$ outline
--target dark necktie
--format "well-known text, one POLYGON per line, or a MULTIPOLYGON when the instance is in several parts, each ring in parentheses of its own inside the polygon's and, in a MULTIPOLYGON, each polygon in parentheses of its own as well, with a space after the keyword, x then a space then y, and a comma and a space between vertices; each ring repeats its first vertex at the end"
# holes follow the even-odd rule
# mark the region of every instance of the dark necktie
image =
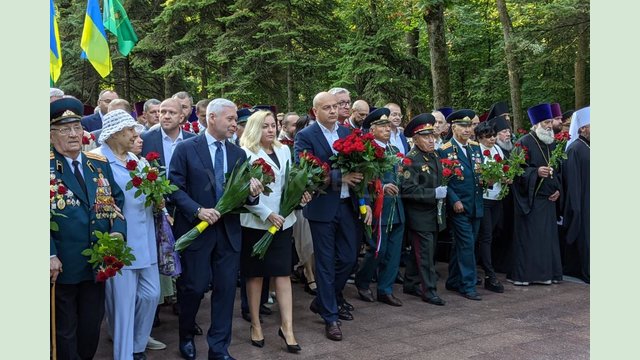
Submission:
POLYGON ((72 161, 74 175, 85 194, 86 196, 87 192, 87 188, 82 175, 78 166, 79 166, 79 161, 75 160, 72 161))
POLYGON ((216 149, 214 157, 214 168, 215 182, 216 202, 222 197, 224 185, 224 161, 223 157, 222 144, 219 140, 215 142, 216 149))

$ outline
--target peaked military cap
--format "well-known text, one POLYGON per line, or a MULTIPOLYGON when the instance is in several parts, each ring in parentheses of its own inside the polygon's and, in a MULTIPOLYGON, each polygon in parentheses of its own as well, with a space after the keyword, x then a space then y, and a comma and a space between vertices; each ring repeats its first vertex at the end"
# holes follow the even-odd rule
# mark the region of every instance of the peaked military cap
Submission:
POLYGON ((467 109, 461 109, 452 113, 446 117, 446 121, 451 124, 471 124, 472 119, 477 115, 473 110, 467 109))
POLYGON ((238 119, 237 120, 237 124, 242 124, 246 123, 248 119, 251 115, 257 111, 255 108, 244 108, 237 110, 237 115, 238 119))
POLYGON ((57 124, 64 124, 77 121, 80 121, 83 113, 84 107, 82 103, 79 100, 72 97, 66 97, 61 99, 56 100, 50 103, 50 125, 57 124))
POLYGON ((424 113, 416 116, 408 123, 404 130, 404 135, 407 137, 412 137, 417 134, 425 135, 435 133, 434 125, 436 121, 434 116, 429 113, 424 113))
POLYGON ((445 116, 446 119, 452 112, 453 114, 454 110, 454 109, 450 107, 443 107, 436 110, 439 111, 445 116))
POLYGON ((386 124, 390 122, 389 118, 390 110, 387 108, 379 108, 367 115, 363 121, 363 125, 362 125, 364 129, 369 129, 373 125, 379 125, 386 124))

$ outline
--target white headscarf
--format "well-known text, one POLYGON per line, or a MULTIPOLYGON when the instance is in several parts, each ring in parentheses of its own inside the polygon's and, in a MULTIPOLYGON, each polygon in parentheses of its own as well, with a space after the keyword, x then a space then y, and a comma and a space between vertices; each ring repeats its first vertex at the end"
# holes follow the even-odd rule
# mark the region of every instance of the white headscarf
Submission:
POLYGON ((131 127, 135 128, 136 132, 140 133, 144 130, 144 126, 140 124, 128 113, 125 110, 119 109, 108 112, 103 118, 103 124, 102 131, 99 137, 99 143, 104 144, 109 137, 125 128, 131 127))
POLYGON ((565 150, 568 149, 569 145, 574 141, 578 139, 579 135, 579 129, 584 126, 590 125, 590 106, 578 110, 573 113, 571 120, 570 128, 569 130, 570 138, 567 142, 565 150))

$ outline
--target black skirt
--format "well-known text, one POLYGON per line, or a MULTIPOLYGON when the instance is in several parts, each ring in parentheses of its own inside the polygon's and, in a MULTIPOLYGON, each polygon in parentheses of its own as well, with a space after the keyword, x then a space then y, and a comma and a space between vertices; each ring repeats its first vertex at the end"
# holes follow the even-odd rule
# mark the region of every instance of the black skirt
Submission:
POLYGON ((291 274, 292 262, 292 236, 293 228, 292 226, 284 230, 276 232, 264 258, 261 261, 258 256, 251 256, 254 244, 258 242, 268 230, 257 229, 242 227, 241 271, 241 276, 246 277, 288 276, 291 274))

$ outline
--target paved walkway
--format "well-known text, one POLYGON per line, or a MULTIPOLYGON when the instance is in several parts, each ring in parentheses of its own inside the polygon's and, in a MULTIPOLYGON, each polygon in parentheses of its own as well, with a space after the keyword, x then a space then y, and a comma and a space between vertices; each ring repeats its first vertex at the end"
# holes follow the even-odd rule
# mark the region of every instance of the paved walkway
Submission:
MULTIPOLYGON (((448 303, 443 307, 424 303, 419 298, 403 294, 400 285, 395 285, 394 293, 405 303, 403 307, 394 307, 381 303, 368 303, 358 300, 354 285, 347 285, 345 296, 355 306, 354 321, 343 321, 344 341, 334 342, 324 338, 324 327, 321 318, 307 310, 312 297, 303 291, 302 285, 294 283, 294 327, 297 340, 303 349, 298 355, 286 353, 283 342, 277 335, 279 320, 277 306, 273 305, 274 314, 264 317, 265 347, 261 349, 251 346, 249 339, 249 323, 240 318, 239 295, 236 299, 232 343, 229 352, 237 359, 378 359, 386 358, 413 359, 563 359, 589 359, 590 327, 589 286, 578 281, 568 281, 548 286, 515 287, 500 277, 506 288, 504 294, 496 294, 477 287, 483 301, 467 300, 456 293, 445 290, 443 280, 439 281, 440 296, 448 303)), ((169 305, 160 309, 161 325, 153 330, 152 336, 168 345, 167 350, 147 351, 148 360, 181 359, 177 347, 177 316, 173 315, 169 305)), ((112 346, 104 327, 96 360, 112 359, 112 346)), ((198 322, 206 333, 210 306, 207 295, 198 315, 198 322)), ((205 336, 196 336, 198 359, 206 359, 207 349, 205 336)), ((446 274, 446 264, 438 262, 437 269, 442 275, 446 274)))

